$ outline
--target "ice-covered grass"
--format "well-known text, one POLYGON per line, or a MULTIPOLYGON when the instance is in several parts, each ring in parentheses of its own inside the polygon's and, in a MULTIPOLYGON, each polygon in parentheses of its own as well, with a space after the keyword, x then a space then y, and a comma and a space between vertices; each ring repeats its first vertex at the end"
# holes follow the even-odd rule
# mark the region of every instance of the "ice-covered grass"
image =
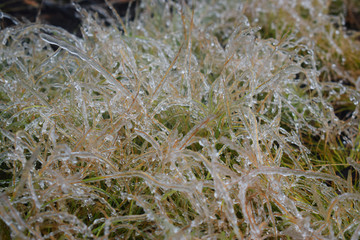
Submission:
POLYGON ((0 231, 3 237, 25 239, 287 239, 358 239, 360 232, 359 158, 360 154, 359 119, 360 84, 359 71, 359 42, 342 28, 339 16, 328 16, 330 1, 211 1, 199 0, 188 4, 156 0, 142 1, 134 21, 115 19, 108 28, 94 15, 79 9, 83 18, 82 39, 59 28, 38 24, 20 24, 0 31, 0 141, 1 155, 0 231))

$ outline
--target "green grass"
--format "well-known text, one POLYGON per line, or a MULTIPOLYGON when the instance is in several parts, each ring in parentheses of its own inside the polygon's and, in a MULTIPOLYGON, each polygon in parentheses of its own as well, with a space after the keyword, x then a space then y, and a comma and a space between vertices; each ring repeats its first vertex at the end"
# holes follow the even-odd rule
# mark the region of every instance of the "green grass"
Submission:
POLYGON ((291 0, 284 6, 275 1, 198 1, 191 6, 173 1, 144 1, 138 10, 138 16, 132 22, 116 23, 106 27, 94 14, 83 12, 82 39, 60 28, 39 24, 22 24, 0 31, 0 48, 0 230, 5 238, 24 239, 321 239, 357 239, 360 226, 359 164, 360 160, 359 113, 359 41, 339 24, 341 12, 336 12, 329 1, 315 1, 309 6, 291 0))

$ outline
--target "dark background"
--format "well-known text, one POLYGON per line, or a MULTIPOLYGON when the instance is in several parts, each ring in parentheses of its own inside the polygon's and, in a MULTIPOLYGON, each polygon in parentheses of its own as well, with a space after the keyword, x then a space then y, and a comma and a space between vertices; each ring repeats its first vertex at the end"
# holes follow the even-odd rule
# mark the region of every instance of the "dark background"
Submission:
MULTIPOLYGON (((0 28, 2 29, 14 25, 14 20, 10 19, 12 18, 19 22, 36 22, 48 24, 61 27, 72 33, 79 34, 81 21, 80 17, 71 1, 72 0, 2 0, 0 3, 0 9, 4 14, 0 14, 0 28)), ((104 19, 106 22, 106 18, 113 15, 111 11, 107 6, 104 0, 74 0, 74 2, 83 8, 89 11, 97 12, 100 18, 104 19), (106 10, 107 17, 103 14, 105 13, 99 9, 106 10)), ((140 0, 109 0, 108 2, 114 7, 118 14, 123 18, 126 14, 129 7, 129 12, 130 18, 134 17, 135 7, 139 4, 140 0)))

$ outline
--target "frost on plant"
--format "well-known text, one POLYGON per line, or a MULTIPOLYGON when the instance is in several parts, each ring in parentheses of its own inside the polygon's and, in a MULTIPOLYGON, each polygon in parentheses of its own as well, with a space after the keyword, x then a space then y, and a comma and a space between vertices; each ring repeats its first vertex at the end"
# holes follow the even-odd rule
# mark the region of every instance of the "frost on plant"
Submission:
MULTIPOLYGON (((83 21, 81 38, 53 26, 38 24, 20 24, 0 31, 0 137, 1 147, 0 218, 4 224, 0 225, 9 236, 32 239, 124 239, 281 239, 286 236, 295 239, 356 239, 360 235, 359 152, 359 88, 352 84, 329 80, 330 72, 326 61, 334 56, 333 51, 345 52, 335 46, 314 45, 313 33, 323 38, 332 24, 324 8, 329 1, 289 1, 285 7, 275 1, 197 1, 186 4, 181 1, 142 1, 137 18, 133 22, 115 23, 107 27, 94 15, 79 8, 83 21), (264 36, 262 22, 273 15, 265 9, 272 9, 297 18, 291 31, 280 25, 271 26, 278 31, 272 36, 264 36), (302 31, 302 21, 309 21, 302 12, 319 17, 312 24, 319 27, 302 31), (338 105, 348 110, 348 116, 340 117, 338 105), (349 166, 353 169, 345 176, 340 172, 349 166), (324 27, 324 21, 328 21, 330 27, 324 27)), ((355 79, 343 69, 335 72, 351 82, 355 79)))

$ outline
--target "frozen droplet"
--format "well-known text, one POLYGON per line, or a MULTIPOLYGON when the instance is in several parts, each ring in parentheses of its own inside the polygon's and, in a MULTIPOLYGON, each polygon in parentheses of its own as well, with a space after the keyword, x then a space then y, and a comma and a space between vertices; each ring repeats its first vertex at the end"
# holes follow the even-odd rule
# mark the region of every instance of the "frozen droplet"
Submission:
POLYGON ((56 149, 55 151, 56 155, 57 158, 62 161, 66 161, 70 158, 71 154, 71 150, 69 146, 65 144, 59 144, 56 149))
POLYGON ((357 98, 353 96, 350 96, 350 100, 356 105, 360 104, 359 103, 359 102, 357 98))
POLYGON ((104 139, 106 140, 104 141, 111 141, 109 142, 113 141, 114 137, 111 135, 106 135, 104 139))
POLYGON ((176 167, 173 161, 170 163, 170 170, 172 171, 176 170, 176 167))
POLYGON ((199 143, 202 147, 206 147, 207 145, 207 141, 205 139, 201 139, 200 141, 199 139, 199 143))
POLYGON ((196 190, 201 193, 203 188, 203 182, 198 182, 196 185, 196 190))
POLYGON ((155 218, 153 214, 152 213, 148 213, 147 216, 147 218, 151 221, 153 221, 155 218))
POLYGON ((290 66, 284 69, 284 74, 288 75, 295 74, 296 74, 303 71, 302 70, 300 67, 294 66, 290 66))
POLYGON ((128 121, 126 125, 127 129, 132 129, 133 128, 133 124, 129 121, 129 123, 128 121))
POLYGON ((109 179, 105 180, 105 182, 106 186, 110 188, 112 185, 112 180, 110 179, 109 179))
POLYGON ((344 65, 346 61, 346 58, 344 57, 342 57, 341 60, 342 65, 344 65))

